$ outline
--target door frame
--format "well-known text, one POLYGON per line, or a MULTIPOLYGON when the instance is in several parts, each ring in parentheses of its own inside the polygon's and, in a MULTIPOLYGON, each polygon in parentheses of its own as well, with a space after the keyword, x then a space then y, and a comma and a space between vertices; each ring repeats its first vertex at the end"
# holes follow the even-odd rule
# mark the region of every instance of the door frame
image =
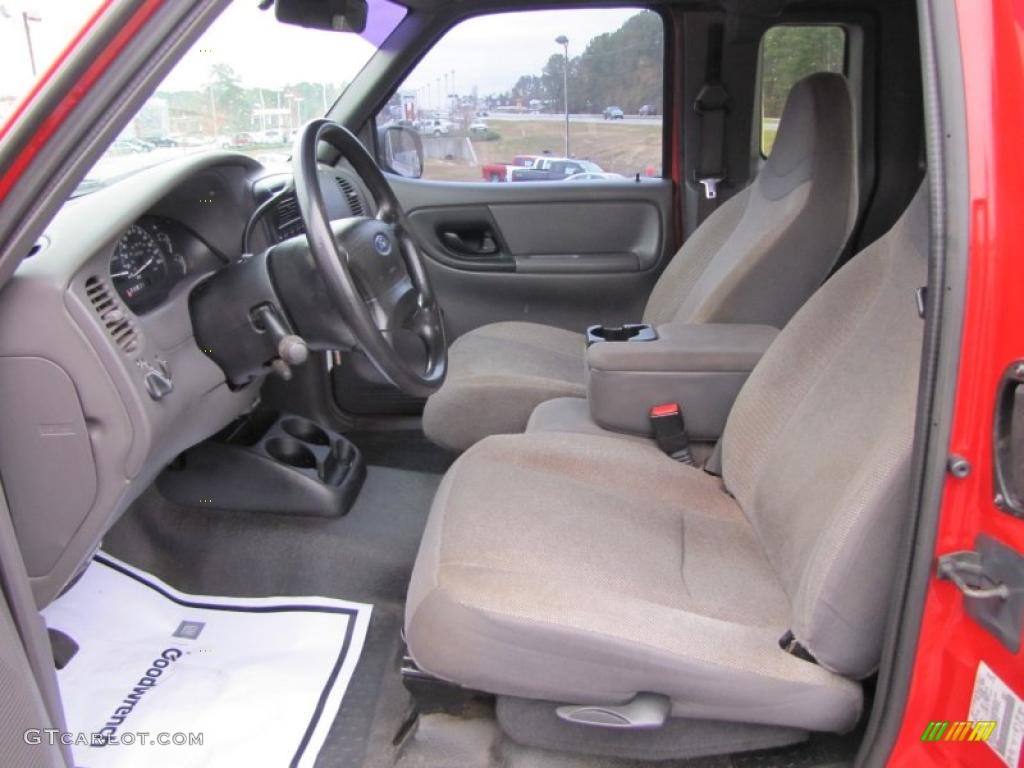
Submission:
POLYGON ((1020 661, 999 650, 999 643, 965 614, 963 597, 951 583, 938 577, 937 558, 954 551, 974 549, 976 535, 982 531, 1020 550, 1024 549, 1024 522, 996 510, 992 502, 992 428, 996 388, 1012 352, 1024 358, 1024 337, 1018 305, 1024 272, 1019 256, 1024 227, 1012 207, 1024 197, 1024 166, 1012 139, 1020 133, 1011 119, 1020 119, 1019 96, 1024 89, 1024 70, 1015 38, 1021 31, 1009 0, 991 2, 918 0, 921 36, 931 213, 928 315, 915 466, 915 519, 906 539, 907 570, 892 606, 890 627, 878 683, 875 708, 857 761, 858 765, 1003 765, 993 752, 980 743, 926 742, 921 739, 930 721, 967 721, 978 661, 985 659, 1006 682, 1022 683, 1020 661))

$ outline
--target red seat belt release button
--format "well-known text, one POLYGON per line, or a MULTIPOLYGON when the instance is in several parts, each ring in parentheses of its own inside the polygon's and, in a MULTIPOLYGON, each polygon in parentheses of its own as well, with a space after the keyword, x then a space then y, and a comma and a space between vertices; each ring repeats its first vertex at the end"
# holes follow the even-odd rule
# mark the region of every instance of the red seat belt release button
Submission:
POLYGON ((652 406, 649 411, 649 418, 655 441, 661 450, 675 460, 694 466, 696 465, 689 451, 689 441, 681 408, 677 403, 666 403, 652 406))

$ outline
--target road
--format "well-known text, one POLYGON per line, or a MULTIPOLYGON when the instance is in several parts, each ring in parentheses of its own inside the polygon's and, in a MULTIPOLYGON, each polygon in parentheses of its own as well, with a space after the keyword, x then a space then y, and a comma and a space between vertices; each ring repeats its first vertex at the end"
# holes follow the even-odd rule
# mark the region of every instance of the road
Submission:
MULTIPOLYGON (((570 123, 597 123, 647 125, 660 125, 663 119, 660 115, 647 117, 632 115, 628 115, 621 120, 606 121, 601 114, 570 114, 570 123)), ((527 113, 520 114, 491 112, 488 117, 482 118, 485 122, 526 121, 543 121, 564 122, 564 114, 538 113, 531 114, 527 113)))

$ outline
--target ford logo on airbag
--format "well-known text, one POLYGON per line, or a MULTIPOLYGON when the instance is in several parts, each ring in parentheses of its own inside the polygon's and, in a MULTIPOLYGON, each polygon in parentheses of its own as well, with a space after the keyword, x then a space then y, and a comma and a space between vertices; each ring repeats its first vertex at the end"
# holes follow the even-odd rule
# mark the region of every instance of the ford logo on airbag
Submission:
POLYGON ((392 244, 389 238, 384 233, 377 233, 373 239, 373 245, 376 252, 382 256, 387 256, 391 254, 392 250, 392 244))

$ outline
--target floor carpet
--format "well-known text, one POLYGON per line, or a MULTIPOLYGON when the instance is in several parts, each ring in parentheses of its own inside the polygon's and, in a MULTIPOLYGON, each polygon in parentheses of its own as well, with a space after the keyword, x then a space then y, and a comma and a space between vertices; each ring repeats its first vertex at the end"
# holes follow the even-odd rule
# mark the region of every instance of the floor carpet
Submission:
MULTIPOLYGON (((154 489, 147 491, 105 537, 103 549, 186 592, 244 596, 317 595, 373 603, 374 610, 363 656, 316 764, 320 768, 632 768, 636 762, 575 756, 520 746, 502 735, 491 712, 485 707, 474 717, 424 716, 411 728, 412 703, 398 676, 403 606, 410 573, 434 492, 453 456, 430 446, 420 435, 404 432, 350 434, 370 464, 366 482, 349 515, 336 519, 254 514, 179 506, 166 500, 154 489)), ((858 737, 817 736, 802 746, 759 753, 670 763, 685 768, 760 768, 764 766, 839 766, 853 759, 858 737)))

